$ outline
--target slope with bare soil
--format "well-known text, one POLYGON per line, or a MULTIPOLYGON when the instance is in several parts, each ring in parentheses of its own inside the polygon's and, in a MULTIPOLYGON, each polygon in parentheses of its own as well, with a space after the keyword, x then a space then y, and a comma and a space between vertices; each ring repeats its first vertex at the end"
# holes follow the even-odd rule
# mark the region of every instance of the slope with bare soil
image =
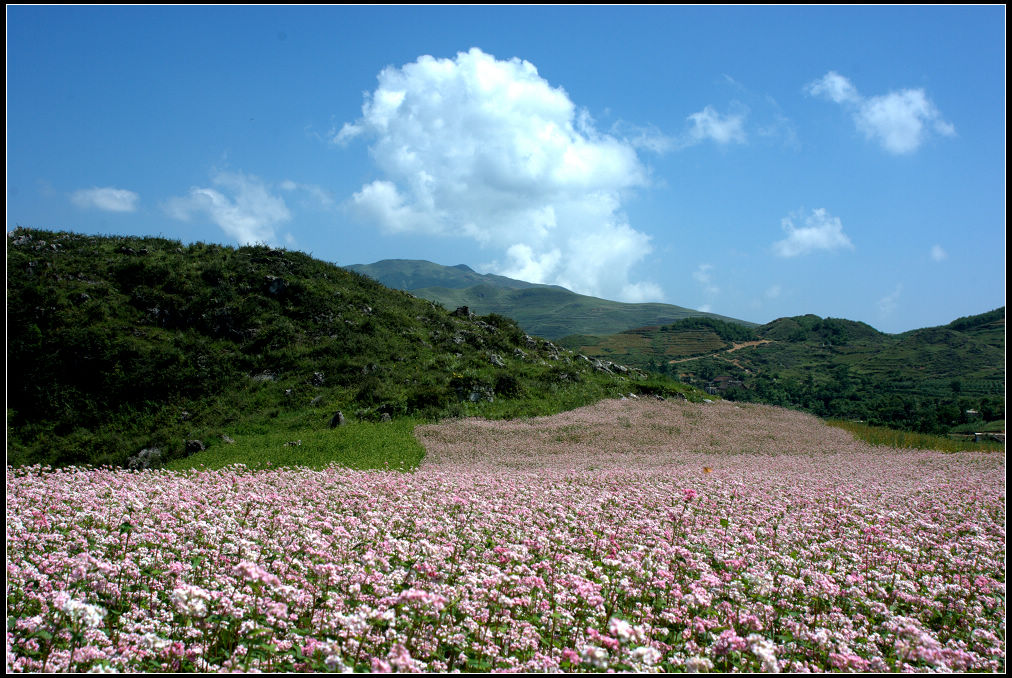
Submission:
POLYGON ((724 466, 731 457, 819 456, 853 454, 882 456, 883 452, 856 439, 849 433, 829 426, 813 415, 771 406, 720 401, 705 403, 641 398, 632 400, 609 400, 553 416, 501 421, 468 418, 418 427, 416 436, 428 450, 421 468, 473 466, 526 469, 549 468, 583 469, 618 468, 655 468, 669 466, 724 466))
POLYGON ((723 358, 723 354, 731 353, 745 348, 749 348, 759 346, 764 344, 773 343, 772 340, 765 339, 759 340, 735 343, 731 348, 725 349, 708 354, 670 360, 668 364, 673 364, 706 358, 723 358))

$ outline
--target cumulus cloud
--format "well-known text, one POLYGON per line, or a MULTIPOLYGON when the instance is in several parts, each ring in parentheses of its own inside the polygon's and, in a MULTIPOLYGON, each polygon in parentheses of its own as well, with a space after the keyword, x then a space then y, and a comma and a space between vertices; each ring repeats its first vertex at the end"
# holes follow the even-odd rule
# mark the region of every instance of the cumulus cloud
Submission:
POLYGON ((269 189, 259 178, 241 173, 219 172, 212 179, 213 187, 192 187, 187 195, 171 198, 163 204, 164 211, 172 218, 188 221, 196 215, 204 215, 220 227, 229 236, 241 244, 269 243, 275 241, 275 226, 288 221, 291 216, 282 198, 271 193, 269 189))
POLYGON ((931 249, 930 254, 932 260, 936 262, 940 262, 946 260, 948 256, 947 252, 939 245, 935 244, 931 249))
POLYGON ((877 142, 887 151, 894 154, 906 154, 917 150, 931 132, 944 136, 955 135, 955 127, 943 119, 940 112, 928 98, 923 89, 908 89, 893 91, 881 96, 863 97, 847 78, 831 71, 820 79, 806 85, 805 89, 810 95, 825 98, 849 108, 857 129, 869 139, 877 142))
POLYGON ((927 133, 929 127, 939 134, 949 136, 954 135, 954 127, 940 118, 939 112, 927 98, 922 90, 904 90, 872 98, 863 103, 855 117, 859 129, 869 138, 879 141, 885 149, 895 154, 909 153, 917 149, 921 144, 927 133))
POLYGON ((793 214, 781 220, 782 227, 788 236, 774 244, 774 252, 781 257, 792 257, 804 255, 820 250, 853 249, 853 245, 849 238, 843 231, 841 220, 828 214, 824 208, 816 209, 803 218, 803 225, 799 226, 794 223, 803 215, 793 214))
POLYGON ((91 208, 114 212, 132 212, 136 210, 139 197, 137 193, 128 190, 111 187, 94 188, 75 191, 71 196, 71 201, 80 208, 91 208))
POLYGON ((549 84, 531 63, 515 58, 503 61, 474 48, 449 60, 425 56, 401 67, 388 67, 379 74, 377 88, 365 96, 361 118, 345 125, 332 138, 340 146, 361 138, 371 140, 371 154, 384 176, 361 187, 346 203, 357 216, 389 233, 415 233, 470 238, 499 253, 489 267, 501 274, 537 282, 559 284, 584 293, 633 301, 661 296, 657 285, 631 280, 638 263, 651 251, 650 237, 630 226, 621 205, 630 190, 646 185, 647 173, 630 142, 597 131, 589 115, 577 108, 563 89, 549 84))

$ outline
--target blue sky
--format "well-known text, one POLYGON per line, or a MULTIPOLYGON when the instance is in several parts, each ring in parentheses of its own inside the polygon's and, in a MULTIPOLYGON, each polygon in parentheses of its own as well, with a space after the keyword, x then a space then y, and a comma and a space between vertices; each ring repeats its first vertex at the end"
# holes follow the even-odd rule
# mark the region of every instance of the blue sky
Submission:
POLYGON ((936 325, 1005 304, 1005 7, 7 7, 7 224, 105 234, 159 235, 187 242, 269 242, 344 265, 399 257, 458 264, 617 300, 662 301, 757 322, 806 313, 860 320, 889 333, 936 325))

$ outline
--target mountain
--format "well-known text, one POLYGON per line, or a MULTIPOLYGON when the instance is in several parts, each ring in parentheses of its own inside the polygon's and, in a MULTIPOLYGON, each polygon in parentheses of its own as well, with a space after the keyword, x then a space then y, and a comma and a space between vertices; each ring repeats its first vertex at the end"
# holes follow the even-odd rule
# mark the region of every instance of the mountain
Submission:
POLYGON ((384 260, 373 264, 348 266, 350 270, 369 276, 385 285, 410 292, 414 295, 437 302, 449 310, 465 305, 477 313, 496 313, 512 318, 529 333, 553 340, 573 334, 599 335, 616 333, 630 328, 670 323, 687 317, 709 317, 747 326, 753 323, 664 303, 622 303, 579 294, 558 286, 531 283, 491 274, 478 274, 465 265, 444 266, 425 261, 403 260, 384 260))
POLYGON ((156 447, 169 459, 236 433, 290 432, 291 441, 326 430, 339 410, 348 421, 379 422, 391 419, 479 415, 495 417, 544 414, 627 393, 696 393, 686 386, 612 364, 579 358, 545 340, 531 337, 502 315, 453 314, 426 300, 384 286, 369 278, 300 253, 262 246, 235 248, 154 238, 102 237, 20 228, 7 234, 7 464, 121 464, 144 449, 156 447))
POLYGON ((778 319, 761 326, 748 327, 705 318, 694 318, 663 326, 637 328, 606 336, 568 336, 557 341, 560 345, 590 356, 616 361, 675 376, 687 382, 707 387, 731 398, 798 407, 823 416, 864 419, 880 424, 936 433, 969 424, 974 412, 989 420, 1004 418, 1005 368, 1005 307, 980 315, 961 318, 945 326, 920 329, 890 336, 862 322, 807 315, 778 319))
POLYGON ((460 289, 480 285, 486 285, 511 289, 520 289, 534 287, 555 287, 526 282, 492 274, 479 274, 466 265, 445 266, 422 260, 393 259, 380 261, 372 264, 347 266, 348 269, 370 277, 389 287, 408 291, 434 287, 450 289, 460 289))

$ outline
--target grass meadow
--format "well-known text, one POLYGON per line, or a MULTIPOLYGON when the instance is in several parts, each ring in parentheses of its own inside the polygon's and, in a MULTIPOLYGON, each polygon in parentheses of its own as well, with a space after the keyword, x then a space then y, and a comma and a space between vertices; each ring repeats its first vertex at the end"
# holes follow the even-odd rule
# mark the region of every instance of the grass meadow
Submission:
POLYGON ((971 439, 958 439, 945 436, 903 431, 857 422, 838 420, 829 420, 828 425, 849 431, 859 438, 873 445, 904 449, 912 449, 935 450, 947 452, 973 451, 1004 452, 1004 444, 993 440, 984 440, 977 442, 971 439))
POLYGON ((236 434, 229 437, 230 442, 214 440, 213 446, 184 458, 170 461, 165 467, 171 470, 218 469, 239 464, 250 470, 258 470, 283 467, 304 467, 320 469, 332 464, 353 469, 390 469, 402 471, 413 471, 424 456, 425 450, 412 434, 419 420, 408 418, 400 418, 389 422, 354 421, 333 429, 316 427, 273 432, 236 434))

